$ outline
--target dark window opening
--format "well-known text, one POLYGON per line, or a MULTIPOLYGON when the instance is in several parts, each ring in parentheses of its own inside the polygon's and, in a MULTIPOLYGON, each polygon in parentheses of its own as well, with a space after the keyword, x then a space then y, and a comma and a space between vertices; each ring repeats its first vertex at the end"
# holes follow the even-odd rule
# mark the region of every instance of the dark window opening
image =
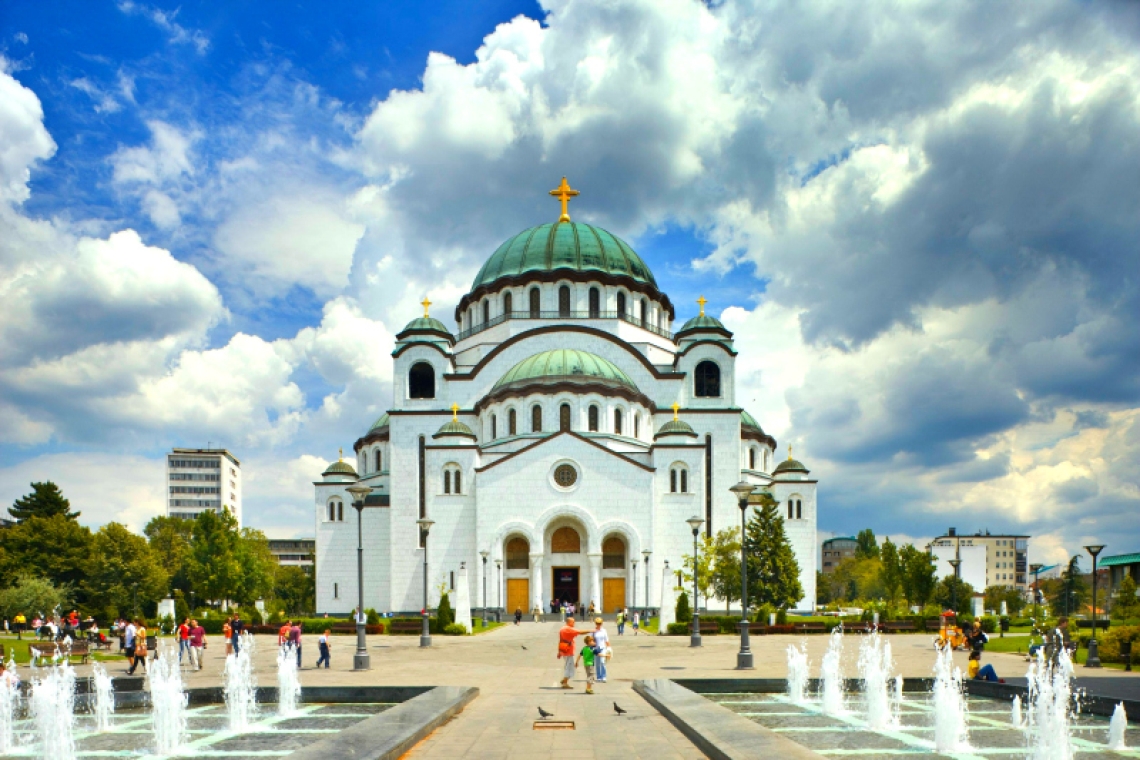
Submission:
POLYGON ((788 513, 787 515, 788 519, 793 519, 794 501, 789 499, 788 506, 788 513))
POLYGON ((687 471, 683 469, 680 472, 680 493, 688 493, 687 471))
POLYGON ((517 417, 515 409, 510 409, 508 416, 508 435, 513 436, 517 434, 517 417))
POLYGON ((797 499, 796 504, 796 519, 802 519, 802 501, 797 499))
POLYGON ((536 319, 540 317, 541 305, 541 299, 540 290, 537 288, 532 288, 529 293, 529 302, 530 318, 536 319))
POLYGON ((635 413, 633 416, 633 420, 634 432, 633 434, 635 438, 640 438, 640 417, 635 413))
POLYGON ((598 318, 600 315, 600 294, 597 288, 590 288, 589 293, 589 318, 598 318))
POLYGON ((616 409, 614 415, 614 433, 617 435, 622 435, 622 412, 620 409, 616 409))
POLYGON ((457 470, 453 472, 453 483, 454 493, 458 494, 462 494, 461 481, 461 472, 457 470))
POLYGON ((512 294, 509 292, 505 294, 503 302, 504 308, 504 313, 509 316, 512 312, 512 294))
POLYGON ((540 406, 536 405, 532 408, 532 432, 535 433, 542 432, 542 410, 540 406))
POLYGON ((598 432, 599 426, 599 411, 597 406, 590 406, 588 412, 588 430, 592 432, 598 432))
POLYGON ((619 318, 626 318, 626 298, 625 294, 619 292, 617 295, 617 310, 619 318))
POLYGON ((443 486, 444 484, 444 494, 451 494, 451 475, 450 471, 446 470, 444 472, 443 486))
POLYGON ((755 449, 749 449, 749 469, 755 469, 756 465, 756 454, 755 449))
POLYGON ((425 362, 418 362, 412 366, 409 372, 409 397, 416 399, 430 399, 435 397, 435 375, 433 367, 425 362))
POLYGON ((642 299, 640 303, 640 323, 643 327, 648 325, 648 307, 646 299, 642 299))
POLYGON ((675 493, 677 492, 677 470, 673 468, 670 472, 670 492, 675 493))
POLYGON ((344 521, 343 506, 343 502, 337 502, 337 521, 344 521))
POLYGON ((568 286, 561 286, 559 289, 558 301, 559 305, 559 317, 570 317, 570 290, 568 286))
POLYGON ((483 319, 484 325, 490 321, 490 302, 485 300, 483 303, 483 319))
POLYGON ((603 557, 602 569, 615 569, 620 570, 625 568, 625 555, 626 553, 624 541, 618 537, 611 536, 604 541, 602 549, 603 557))
POLYGON ((506 569, 511 570, 527 570, 529 567, 529 543, 525 539, 516 537, 508 541, 505 549, 506 559, 506 569))
POLYGON ((492 415, 491 420, 491 436, 492 440, 497 439, 497 419, 495 415, 492 415))
POLYGON ((717 397, 721 395, 720 382, 720 370, 718 365, 714 362, 706 360, 699 363, 696 368, 695 375, 695 395, 699 397, 717 397))
POLYGON ((568 431, 571 427, 571 410, 569 404, 561 404, 559 411, 559 425, 561 431, 568 431))

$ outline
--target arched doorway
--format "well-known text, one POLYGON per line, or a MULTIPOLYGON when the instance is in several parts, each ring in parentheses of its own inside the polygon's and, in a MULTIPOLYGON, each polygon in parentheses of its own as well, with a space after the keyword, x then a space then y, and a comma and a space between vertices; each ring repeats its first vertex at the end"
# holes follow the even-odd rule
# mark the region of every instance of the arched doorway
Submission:
POLYGON ((602 611, 608 613, 617 611, 625 606, 626 596, 626 579, 625 575, 627 551, 626 542, 621 536, 611 535, 602 542, 602 611))
POLYGON ((529 584, 529 543, 524 537, 516 536, 506 540, 504 548, 506 579, 506 601, 505 610, 509 615, 519 608, 525 613, 530 611, 529 584))
POLYGON ((579 532, 573 527, 565 525, 554 530, 550 540, 550 550, 552 555, 551 578, 551 599, 562 605, 569 603, 580 605, 584 599, 581 581, 581 563, 582 541, 579 532))

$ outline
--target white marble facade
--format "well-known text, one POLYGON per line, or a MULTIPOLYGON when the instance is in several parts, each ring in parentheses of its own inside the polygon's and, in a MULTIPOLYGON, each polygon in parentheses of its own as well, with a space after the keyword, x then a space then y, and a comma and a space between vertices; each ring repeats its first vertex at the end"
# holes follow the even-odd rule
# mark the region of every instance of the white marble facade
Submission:
POLYGON ((800 567, 804 596, 798 609, 815 607, 817 483, 800 463, 776 457, 776 443, 736 402, 733 334, 703 312, 672 334, 673 306, 632 248, 603 230, 568 220, 524 230, 496 251, 456 310, 457 336, 426 312, 400 332, 394 353, 394 396, 390 410, 354 443, 355 459, 332 464, 315 484, 317 611, 350 612, 357 600, 357 516, 346 488, 357 483, 373 488, 362 514, 365 607, 409 613, 423 607, 423 554, 416 520, 424 516, 434 521, 428 540, 429 607, 465 566, 472 607, 549 607, 553 595, 599 607, 659 605, 665 561, 675 570, 693 547, 688 518, 699 515, 714 532, 741 522, 731 486, 742 480, 769 488, 779 502, 800 567))

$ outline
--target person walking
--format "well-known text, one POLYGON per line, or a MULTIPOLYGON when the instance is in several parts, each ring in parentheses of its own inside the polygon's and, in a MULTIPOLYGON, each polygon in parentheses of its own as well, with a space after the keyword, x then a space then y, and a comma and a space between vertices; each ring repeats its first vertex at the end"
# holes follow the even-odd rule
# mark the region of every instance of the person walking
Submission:
POLYGON ((301 638, 302 630, 300 622, 292 622, 290 628, 288 642, 295 649, 298 669, 302 668, 302 642, 301 638))
POLYGON ((582 648, 575 663, 579 662, 583 662, 585 666, 587 682, 585 690, 586 694, 594 694, 593 687, 595 680, 595 664, 596 659, 595 648, 595 641, 592 635, 587 634, 582 648))
POLYGON ((232 623, 233 619, 231 615, 225 621, 223 625, 222 632, 225 644, 225 652, 227 657, 233 653, 232 638, 232 623))
POLYGON ((21 612, 16 615, 14 619, 17 633, 17 639, 22 641, 22 634, 26 626, 26 616, 21 612))
POLYGON ((231 640, 233 653, 236 655, 240 653, 240 638, 245 626, 240 617, 240 613, 234 615, 231 625, 231 640))
POLYGON ((184 653, 189 657, 190 642, 190 621, 187 617, 179 626, 177 632, 179 644, 179 664, 181 665, 184 653))
POLYGON ((147 648, 147 632, 144 620, 140 619, 136 623, 133 654, 131 667, 128 671, 128 675, 133 675, 137 667, 141 664, 144 671, 147 670, 146 664, 147 648))
MULTIPOLYGON (((127 625, 124 632, 124 639, 125 643, 124 650, 127 658, 128 664, 133 663, 135 654, 135 645, 137 628, 132 620, 127 625)), ((134 668, 128 668, 128 673, 132 673, 134 668)))
POLYGON ((204 660, 204 650, 206 647, 205 630, 197 620, 190 620, 190 635, 189 640, 191 665, 194 670, 201 671, 204 660))
POLYGON ((532 611, 533 619, 535 623, 540 622, 542 614, 541 606, 536 602, 532 611))
POLYGON ((596 652, 597 656, 596 661, 597 681, 601 683, 606 683, 608 666, 607 660, 610 655, 610 645, 608 633, 605 629, 603 618, 599 616, 594 619, 595 629, 592 634, 595 644, 596 652))
POLYGON ((573 689, 569 682, 575 676, 575 655, 574 650, 576 637, 580 635, 586 635, 591 632, 587 630, 578 630, 574 628, 575 621, 573 617, 567 617, 564 625, 559 632, 558 652, 557 657, 563 660, 563 677, 560 683, 562 689, 573 689))
POLYGON ((633 614, 632 624, 634 631, 634 635, 637 636, 639 632, 640 624, 640 613, 635 610, 633 614))
POLYGON ((329 668, 331 660, 330 655, 330 643, 329 638, 331 631, 327 628, 318 639, 319 658, 316 664, 316 668, 320 668, 323 661, 325 669, 329 668))
POLYGON ((520 625, 522 617, 522 613, 521 606, 516 607, 514 615, 514 623, 516 626, 520 625))
POLYGON ((628 618, 628 609, 623 607, 617 614, 618 630, 618 635, 623 637, 628 618))

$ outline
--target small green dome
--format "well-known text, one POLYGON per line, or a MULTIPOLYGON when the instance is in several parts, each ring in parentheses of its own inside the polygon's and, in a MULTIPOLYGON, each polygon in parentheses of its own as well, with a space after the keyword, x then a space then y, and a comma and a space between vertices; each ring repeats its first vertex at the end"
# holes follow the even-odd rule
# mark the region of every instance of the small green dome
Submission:
POLYGON ((657 438, 669 435, 682 435, 692 437, 697 437, 696 433, 688 423, 679 419, 674 419, 665 423, 659 430, 654 437, 657 438))
POLYGON ((450 435, 476 438, 475 434, 466 424, 453 418, 441 427, 434 437, 446 436, 450 435))
POLYGON ((493 387, 492 392, 514 385, 525 385, 538 380, 593 379, 609 385, 622 386, 637 391, 636 385, 621 369, 606 359, 588 352, 571 349, 554 349, 537 354, 518 363, 499 379, 493 387))
POLYGON ((777 465, 773 472, 773 474, 784 472, 796 472, 807 473, 810 471, 802 463, 796 460, 790 458, 777 465))
POLYGON ((450 336, 450 332, 443 323, 436 319, 431 317, 420 317, 413 320, 406 325, 401 332, 401 334, 411 331, 427 331, 443 333, 450 336))
POLYGON ((727 328, 716 318, 706 314, 700 314, 685 322, 677 334, 695 330, 714 330, 727 331, 727 328))
POLYGON ((348 475, 356 478, 357 474, 354 468, 347 462, 340 460, 329 465, 322 474, 323 476, 332 475, 348 475))
POLYGON ((588 272, 592 271, 626 277, 656 287, 652 272, 627 243, 605 230, 588 224, 573 222, 560 222, 539 225, 523 231, 505 241, 486 262, 475 278, 471 290, 488 285, 502 278, 533 272, 568 270, 588 272))
POLYGON ((751 428, 762 433, 764 433, 759 423, 747 411, 743 410, 741 412, 741 424, 742 428, 751 428))
POLYGON ((378 432, 389 427, 390 421, 389 415, 386 411, 382 416, 375 421, 368 431, 369 433, 378 432))

